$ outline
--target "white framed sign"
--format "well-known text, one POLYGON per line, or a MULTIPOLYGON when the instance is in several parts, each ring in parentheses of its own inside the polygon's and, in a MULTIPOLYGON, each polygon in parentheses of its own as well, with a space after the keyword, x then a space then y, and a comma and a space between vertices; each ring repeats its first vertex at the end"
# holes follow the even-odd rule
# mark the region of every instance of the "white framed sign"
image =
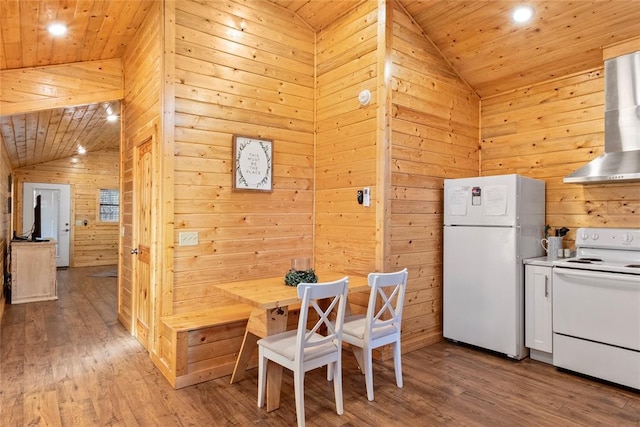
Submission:
POLYGON ((233 135, 233 190, 243 190, 272 191, 273 163, 273 140, 256 138, 244 136, 233 135))

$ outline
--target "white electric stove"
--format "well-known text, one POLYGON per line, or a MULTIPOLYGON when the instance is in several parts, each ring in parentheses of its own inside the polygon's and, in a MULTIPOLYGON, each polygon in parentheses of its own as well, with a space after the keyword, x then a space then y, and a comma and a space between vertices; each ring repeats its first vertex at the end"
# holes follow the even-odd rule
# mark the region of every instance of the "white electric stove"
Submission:
POLYGON ((634 388, 640 389, 640 229, 600 228, 579 228, 576 235, 576 257, 553 262, 553 362, 556 366, 634 388))

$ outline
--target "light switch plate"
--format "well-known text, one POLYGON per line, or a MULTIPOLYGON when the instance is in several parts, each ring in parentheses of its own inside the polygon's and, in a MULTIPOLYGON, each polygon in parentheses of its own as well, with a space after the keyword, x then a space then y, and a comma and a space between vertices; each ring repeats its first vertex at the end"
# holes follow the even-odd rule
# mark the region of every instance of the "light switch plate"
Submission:
POLYGON ((363 206, 368 207, 370 206, 370 189, 369 187, 365 187, 364 189, 363 187, 363 206))
POLYGON ((198 232, 180 232, 179 235, 179 246, 194 246, 198 245, 198 232))

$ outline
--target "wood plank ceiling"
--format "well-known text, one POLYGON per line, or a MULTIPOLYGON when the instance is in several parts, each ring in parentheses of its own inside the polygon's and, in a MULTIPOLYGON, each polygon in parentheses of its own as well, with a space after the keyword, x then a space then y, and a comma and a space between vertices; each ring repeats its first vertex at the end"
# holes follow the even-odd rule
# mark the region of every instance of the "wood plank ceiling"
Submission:
POLYGON ((602 46, 640 36, 640 1, 634 0, 593 1, 529 0, 518 2, 511 0, 475 1, 439 1, 399 0, 458 73, 482 98, 536 83, 603 66, 602 46), (534 18, 527 24, 514 24, 510 16, 515 6, 521 3, 534 7, 534 18))
MULTIPOLYGON (((483 98, 550 79, 602 66, 602 46, 640 36, 640 0, 593 1, 529 0, 524 2, 535 9, 534 19, 528 24, 513 25, 508 14, 517 3, 511 0, 398 0, 466 82, 483 98)), ((1 0, 0 5, 0 70, 68 63, 120 57, 149 9, 149 1, 27 0, 1 0), (69 31, 63 38, 53 40, 45 30, 45 25, 54 20, 68 23, 69 31)), ((91 145, 95 138, 79 130, 91 131, 81 123, 100 123, 94 116, 104 113, 105 108, 81 106, 43 113, 34 113, 1 118, 1 137, 8 148, 13 166, 18 167, 74 155, 78 142, 90 150, 119 146, 118 134, 91 145)), ((351 8, 369 0, 268 0, 295 13, 316 31, 323 29, 351 8)))
POLYGON ((87 153, 98 150, 119 149, 120 131, 119 121, 110 122, 107 117, 112 111, 119 114, 121 101, 117 101, 47 110, 31 113, 0 117, 0 136, 6 145, 9 157, 13 168, 17 168, 78 155, 80 149, 84 149, 87 153))
MULTIPOLYGON (((153 0, 107 1, 67 0, 0 0, 0 70, 8 70, 89 61, 120 58, 146 15, 153 0), (63 37, 53 38, 45 28, 52 22, 66 23, 69 29, 63 37)), ((120 137, 119 122, 108 122, 105 117, 111 112, 120 113, 120 101, 76 106, 44 111, 0 117, 0 137, 7 148, 12 166, 16 168, 77 155, 78 146, 82 145, 88 152, 104 149, 118 149, 120 137)))

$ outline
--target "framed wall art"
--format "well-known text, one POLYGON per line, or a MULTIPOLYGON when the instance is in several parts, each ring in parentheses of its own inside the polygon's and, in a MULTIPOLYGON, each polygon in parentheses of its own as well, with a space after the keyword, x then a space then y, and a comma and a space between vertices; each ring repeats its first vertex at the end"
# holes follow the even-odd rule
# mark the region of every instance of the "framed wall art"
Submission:
POLYGON ((273 165, 273 141, 271 140, 244 136, 233 135, 233 190, 241 190, 272 191, 273 165))

